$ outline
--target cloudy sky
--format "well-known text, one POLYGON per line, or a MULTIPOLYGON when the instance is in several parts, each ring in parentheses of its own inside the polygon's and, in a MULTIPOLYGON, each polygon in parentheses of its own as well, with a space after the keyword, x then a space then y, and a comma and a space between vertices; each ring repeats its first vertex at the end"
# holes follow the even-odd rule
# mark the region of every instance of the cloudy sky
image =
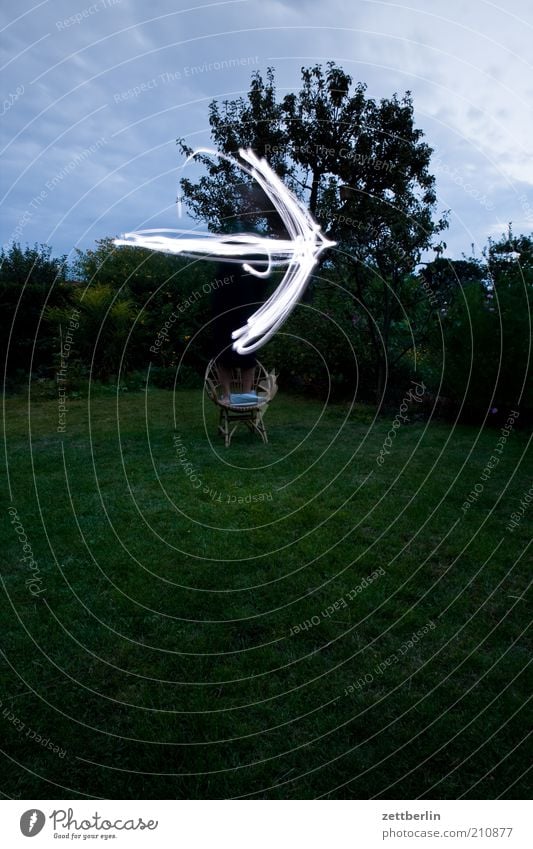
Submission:
POLYGON ((95 0, 91 4, 81 0, 18 0, 1 10, 3 87, 2 122, 2 244, 47 242, 56 254, 93 246, 95 239, 142 227, 178 227, 176 199, 182 162, 174 140, 184 135, 192 146, 209 143, 208 104, 213 99, 235 98, 248 90, 251 73, 274 65, 279 95, 299 88, 301 66, 333 60, 368 86, 367 95, 376 98, 412 91, 417 122, 434 151, 433 170, 437 177, 438 213, 450 208, 450 228, 445 235, 449 257, 481 250, 489 236, 498 237, 512 220, 515 233, 533 231, 533 75, 532 71, 533 11, 531 0, 506 0, 500 4, 482 0, 407 0, 403 3, 374 0, 236 0, 205 3, 188 0, 95 0))

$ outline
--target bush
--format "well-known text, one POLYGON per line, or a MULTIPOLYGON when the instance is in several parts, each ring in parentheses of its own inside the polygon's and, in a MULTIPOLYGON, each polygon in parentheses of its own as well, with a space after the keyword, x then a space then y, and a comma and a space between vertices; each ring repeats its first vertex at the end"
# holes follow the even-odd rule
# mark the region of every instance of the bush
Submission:
POLYGON ((533 409, 533 392, 530 351, 531 283, 527 284, 520 273, 512 274, 510 270, 492 281, 491 287, 479 282, 471 282, 455 292, 446 315, 442 319, 443 342, 438 327, 432 335, 429 360, 422 364, 422 373, 429 386, 436 390, 442 373, 441 394, 451 401, 454 412, 462 408, 463 419, 479 421, 489 414, 520 407, 526 419, 533 409))

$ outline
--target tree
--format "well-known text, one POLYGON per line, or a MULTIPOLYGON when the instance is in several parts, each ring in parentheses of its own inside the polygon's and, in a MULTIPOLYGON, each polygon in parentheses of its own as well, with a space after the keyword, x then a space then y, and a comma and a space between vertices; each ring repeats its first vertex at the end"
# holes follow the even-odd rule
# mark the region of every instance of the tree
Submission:
POLYGON ((20 285, 31 284, 40 286, 44 289, 48 289, 55 283, 65 283, 67 276, 68 268, 66 255, 56 258, 51 257, 52 249, 49 245, 35 243, 32 248, 27 245, 23 250, 20 243, 13 242, 7 251, 3 247, 0 252, 0 282, 6 282, 20 285))
POLYGON ((108 286, 116 290, 125 285, 132 293, 137 293, 141 296, 151 294, 161 283, 173 281, 184 266, 183 258, 135 247, 117 248, 113 243, 113 239, 108 237, 96 240, 96 248, 84 250, 76 249, 76 258, 73 268, 78 278, 89 285, 97 284, 108 286))
MULTIPOLYGON (((378 394, 381 398, 394 332, 394 323, 402 312, 401 303, 404 292, 414 286, 408 278, 437 234, 447 226, 446 217, 433 221, 436 199, 433 176, 429 172, 431 149, 422 141, 423 133, 414 126, 413 104, 409 91, 401 99, 395 94, 378 102, 366 96, 366 85, 357 82, 352 91, 352 78, 331 61, 324 70, 320 65, 302 69, 302 89, 277 100, 273 68, 268 68, 265 80, 258 71, 253 76, 247 98, 209 104, 209 119, 213 143, 219 152, 235 156, 241 147, 251 147, 259 156, 265 156, 285 183, 306 202, 327 236, 339 244, 325 259, 325 268, 334 269, 359 303, 374 354, 378 394)), ((207 171, 196 183, 186 177, 180 181, 184 199, 193 217, 205 220, 211 229, 223 230, 239 211, 241 199, 240 185, 247 182, 246 175, 225 159, 203 155, 198 158, 207 171)), ((271 210, 259 201, 249 215, 250 222, 267 231, 272 228, 271 210)), ((193 151, 183 138, 177 141, 182 154, 190 155, 193 151)))
POLYGON ((441 311, 445 311, 449 306, 458 288, 472 282, 483 283, 487 277, 487 270, 482 261, 471 258, 459 260, 446 259, 438 256, 434 261, 423 264, 423 268, 419 272, 420 283, 430 301, 441 311))
POLYGON ((71 291, 66 278, 68 271, 65 255, 57 259, 51 256, 52 248, 43 244, 22 248, 19 243, 14 243, 6 250, 2 249, 0 253, 0 330, 2 359, 7 374, 36 372, 51 366, 54 352, 54 341, 46 323, 42 322, 43 310, 46 305, 61 307, 68 303, 71 291))
POLYGON ((135 314, 135 306, 132 300, 122 294, 118 295, 108 286, 97 284, 84 291, 79 287, 74 291, 72 302, 69 308, 49 308, 45 314, 46 322, 56 330, 56 362, 60 361, 61 341, 72 315, 72 307, 76 308, 76 324, 80 326, 76 330, 73 358, 91 370, 92 378, 107 380, 112 374, 118 374, 121 363, 123 373, 130 367, 131 351, 135 349, 136 338, 130 335, 135 314))
MULTIPOLYGON (((75 270, 79 278, 88 287, 80 303, 83 322, 90 319, 84 308, 85 303, 98 313, 103 323, 112 292, 118 296, 117 301, 127 301, 129 305, 117 328, 117 332, 127 324, 127 315, 134 322, 133 337, 128 344, 127 366, 131 368, 144 368, 149 361, 153 361, 155 367, 168 368, 176 366, 189 338, 209 320, 209 285, 213 276, 213 265, 137 247, 115 247, 112 237, 97 240, 95 248, 77 252, 75 270), (166 323, 168 328, 168 336, 160 337, 166 323), (98 296, 91 300, 91 290, 96 290, 98 296)), ((188 361, 189 365, 203 372, 205 368, 207 332, 200 333, 199 342, 188 361)), ((108 375, 112 362, 108 357, 98 365, 100 376, 108 375)), ((104 322, 111 329, 119 318, 116 305, 104 322)), ((93 320, 87 334, 90 339, 95 336, 96 328, 93 320)), ((115 347, 109 340, 109 351, 115 347)))
MULTIPOLYGON (((533 408, 532 332, 533 274, 533 237, 521 236, 516 238, 510 233, 496 242, 491 241, 483 254, 485 262, 470 259, 449 264, 461 284, 452 289, 445 309, 433 327, 430 339, 430 355, 423 378, 431 385, 442 381, 442 394, 452 400, 457 410, 462 406, 464 415, 480 420, 492 411, 504 417, 510 409, 521 409, 521 422, 531 415, 533 408)), ((434 273, 444 275, 446 270, 438 264, 434 273)))

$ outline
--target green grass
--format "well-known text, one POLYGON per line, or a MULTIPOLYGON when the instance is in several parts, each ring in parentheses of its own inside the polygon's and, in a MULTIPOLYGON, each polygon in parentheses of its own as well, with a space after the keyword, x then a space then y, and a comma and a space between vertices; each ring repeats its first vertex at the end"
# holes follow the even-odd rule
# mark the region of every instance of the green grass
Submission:
POLYGON ((65 433, 57 433, 57 402, 8 398, 6 430, 8 493, 2 513, 3 647, 0 718, 6 756, 0 788, 5 795, 26 798, 316 798, 457 798, 524 798, 527 792, 527 628, 531 615, 527 563, 533 505, 512 534, 505 526, 528 487, 529 435, 516 427, 476 503, 464 514, 461 507, 495 449, 500 430, 420 422, 401 425, 383 466, 375 462, 395 414, 374 420, 372 409, 319 403, 279 393, 266 418, 270 441, 265 447, 242 427, 226 451, 216 435, 216 413, 197 391, 152 391, 69 399, 65 433), (39 567, 41 593, 34 598, 25 582, 31 574, 7 509, 15 506, 39 567), (179 435, 197 480, 191 483, 176 453, 174 435, 179 435), (66 752, 63 758, 36 742, 34 732, 66 752), (404 650, 406 640, 430 621, 436 625, 404 650), (358 593, 351 591, 378 569, 377 577, 358 593), (296 625, 319 621, 295 634, 296 625), (330 615, 321 613, 341 599, 330 615))

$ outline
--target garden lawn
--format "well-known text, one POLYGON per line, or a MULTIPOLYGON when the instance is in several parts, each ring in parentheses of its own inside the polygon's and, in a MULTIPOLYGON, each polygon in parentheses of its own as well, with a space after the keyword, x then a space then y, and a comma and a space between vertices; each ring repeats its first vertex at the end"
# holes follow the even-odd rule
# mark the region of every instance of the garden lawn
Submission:
POLYGON ((327 404, 279 393, 266 415, 268 446, 241 427, 226 451, 216 432, 216 411, 199 391, 115 392, 100 390, 89 398, 69 398, 64 432, 58 432, 58 401, 17 397, 6 399, 6 485, 2 527, 2 647, 0 715, 5 760, 0 789, 9 798, 457 798, 525 798, 527 793, 527 668, 530 658, 526 630, 531 617, 528 562, 533 505, 511 532, 507 523, 531 485, 529 435, 516 422, 489 474, 482 475, 502 436, 499 427, 480 429, 415 419, 416 405, 393 437, 382 466, 377 461, 396 411, 376 419, 370 407, 327 404), (462 507, 476 485, 478 492, 467 509, 462 507))

